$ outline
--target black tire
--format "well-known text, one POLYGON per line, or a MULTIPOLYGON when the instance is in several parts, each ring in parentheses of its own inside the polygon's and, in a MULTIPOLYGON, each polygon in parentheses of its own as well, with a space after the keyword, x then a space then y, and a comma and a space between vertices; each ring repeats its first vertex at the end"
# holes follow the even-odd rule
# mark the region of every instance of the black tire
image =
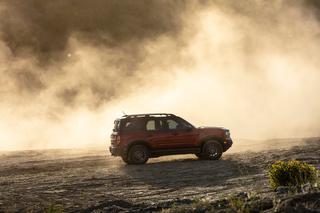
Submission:
POLYGON ((201 153, 197 154, 195 154, 197 158, 202 159, 203 159, 201 153))
POLYGON ((202 152, 198 155, 197 155, 200 159, 213 160, 217 160, 221 158, 223 151, 222 145, 217 141, 213 140, 210 140, 205 142, 202 148, 202 152))
POLYGON ((127 156, 127 162, 125 161, 127 164, 144 164, 148 161, 149 157, 149 152, 147 147, 143 145, 139 144, 135 145, 133 145, 130 149, 127 156))

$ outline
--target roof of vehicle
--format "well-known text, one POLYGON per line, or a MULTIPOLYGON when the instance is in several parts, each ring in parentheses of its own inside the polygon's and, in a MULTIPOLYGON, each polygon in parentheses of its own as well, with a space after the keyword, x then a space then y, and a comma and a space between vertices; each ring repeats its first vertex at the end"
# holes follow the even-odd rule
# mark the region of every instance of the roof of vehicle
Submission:
POLYGON ((146 113, 144 114, 137 114, 125 115, 121 117, 124 118, 133 118, 148 117, 172 117, 176 115, 169 113, 146 113))

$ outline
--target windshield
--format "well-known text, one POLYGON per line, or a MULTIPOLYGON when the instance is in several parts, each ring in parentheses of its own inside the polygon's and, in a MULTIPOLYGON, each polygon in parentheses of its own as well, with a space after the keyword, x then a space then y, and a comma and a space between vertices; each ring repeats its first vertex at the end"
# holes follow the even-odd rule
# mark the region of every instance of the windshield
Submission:
POLYGON ((196 128, 194 126, 187 121, 181 118, 182 117, 177 117, 178 119, 184 127, 189 128, 196 128))

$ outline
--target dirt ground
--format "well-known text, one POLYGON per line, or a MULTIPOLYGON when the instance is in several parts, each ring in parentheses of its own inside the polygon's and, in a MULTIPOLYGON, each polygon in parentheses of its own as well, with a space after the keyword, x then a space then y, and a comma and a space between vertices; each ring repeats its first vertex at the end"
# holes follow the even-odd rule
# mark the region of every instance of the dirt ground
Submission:
POLYGON ((276 140, 242 143, 236 144, 231 150, 225 153, 220 161, 199 161, 192 155, 162 157, 149 160, 147 165, 128 166, 123 163, 120 158, 111 157, 105 150, 53 150, 4 152, 0 153, 0 212, 27 211, 41 211, 53 205, 61 205, 66 212, 77 211, 90 212, 103 209, 110 205, 116 205, 120 207, 127 207, 133 204, 150 206, 176 199, 207 197, 211 199, 220 199, 231 194, 243 191, 249 192, 253 191, 261 195, 271 193, 266 172, 269 165, 276 160, 297 159, 305 161, 320 168, 320 138, 310 138, 308 139, 298 139, 276 140))

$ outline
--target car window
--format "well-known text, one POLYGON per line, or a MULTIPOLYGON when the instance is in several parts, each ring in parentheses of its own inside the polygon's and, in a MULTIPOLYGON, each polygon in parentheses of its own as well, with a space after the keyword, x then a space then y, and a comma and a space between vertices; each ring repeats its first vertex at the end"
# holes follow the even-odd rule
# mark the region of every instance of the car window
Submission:
POLYGON ((132 131, 143 130, 144 128, 144 121, 141 119, 134 119, 130 120, 126 120, 123 125, 122 129, 125 131, 132 131))
POLYGON ((156 130, 156 124, 155 120, 149 120, 148 122, 147 120, 146 127, 147 132, 148 131, 152 131, 156 130))
POLYGON ((168 118, 170 119, 165 119, 160 121, 160 125, 163 130, 170 130, 183 129, 190 128, 185 122, 181 122, 183 121, 179 119, 174 119, 168 118))
POLYGON ((178 125, 179 124, 175 121, 171 119, 169 119, 165 122, 167 122, 167 125, 168 129, 172 130, 173 129, 177 129, 178 125))
POLYGON ((114 132, 118 132, 120 128, 120 120, 115 120, 114 122, 114 126, 113 130, 114 132))
POLYGON ((179 117, 178 116, 177 121, 179 124, 180 126, 181 124, 181 128, 193 128, 193 125, 184 120, 179 117))

